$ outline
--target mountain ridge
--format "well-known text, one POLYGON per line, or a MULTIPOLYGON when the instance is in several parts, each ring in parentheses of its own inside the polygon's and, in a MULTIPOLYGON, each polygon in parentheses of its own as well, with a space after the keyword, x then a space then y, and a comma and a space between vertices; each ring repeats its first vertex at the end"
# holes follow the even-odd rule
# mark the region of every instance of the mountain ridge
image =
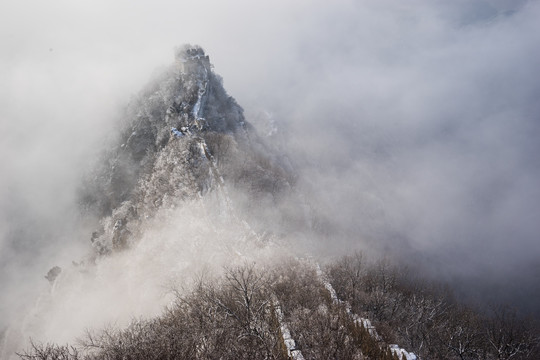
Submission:
POLYGON ((221 194, 223 203, 232 206, 224 181, 256 197, 265 194, 279 196, 280 191, 290 188, 294 178, 290 168, 286 170, 245 120, 242 108, 224 90, 221 79, 213 73, 209 58, 200 47, 185 46, 177 49, 175 63, 154 80, 141 93, 127 108, 126 117, 118 143, 110 152, 102 168, 96 171, 81 192, 81 202, 88 212, 105 218, 112 217, 113 233, 101 227, 93 233, 92 241, 98 253, 106 253, 115 248, 121 248, 127 244, 126 235, 136 233, 130 224, 153 216, 159 208, 175 206, 184 201, 199 198, 213 191, 221 194))
POLYGON ((532 358, 539 342, 531 328, 517 326, 515 314, 506 309, 496 310, 493 320, 472 312, 436 286, 426 285, 406 271, 385 261, 365 261, 361 253, 321 261, 322 267, 306 252, 299 254, 289 241, 317 234, 332 241, 333 229, 312 210, 302 191, 296 188, 296 172, 270 143, 266 143, 244 117, 242 108, 226 93, 220 77, 213 72, 209 57, 199 46, 183 46, 175 52, 175 62, 150 82, 127 108, 117 140, 103 153, 101 164, 90 172, 80 192, 81 216, 93 219, 90 256, 63 269, 54 266, 45 277, 51 283, 19 326, 4 333, 4 354, 21 347, 23 337, 41 337, 54 344, 31 343, 28 352, 18 355, 25 359, 64 358, 68 359, 151 358, 257 358, 280 359, 326 358, 407 360, 434 358, 532 358), (73 343, 73 334, 91 326, 106 330, 88 331, 80 349, 53 343, 73 343), (497 334, 517 337, 498 339, 497 334))

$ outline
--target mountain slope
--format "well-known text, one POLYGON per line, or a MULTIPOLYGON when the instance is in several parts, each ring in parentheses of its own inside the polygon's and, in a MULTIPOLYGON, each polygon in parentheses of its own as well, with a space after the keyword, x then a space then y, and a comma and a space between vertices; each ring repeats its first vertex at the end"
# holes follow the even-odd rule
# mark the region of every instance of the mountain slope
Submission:
POLYGON ((287 242, 316 234, 330 238, 339 231, 317 216, 297 187, 295 174, 287 158, 257 135, 253 127, 244 119, 242 108, 227 93, 201 47, 185 46, 177 50, 174 64, 162 71, 128 106, 117 137, 88 176, 80 192, 81 216, 93 226, 90 254, 77 262, 52 268, 46 277, 50 284, 26 315, 6 332, 1 356, 9 358, 31 338, 38 341, 21 357, 31 359, 195 358, 342 359, 488 358, 510 356, 534 359, 538 338, 527 326, 516 327, 511 313, 498 323, 456 302, 450 294, 430 286, 385 261, 365 261, 359 253, 320 265, 303 252, 299 260, 294 245, 287 242), (78 347, 57 346, 49 343, 72 343, 83 335, 78 347), (496 334, 514 336, 504 340, 496 334))
POLYGON ((293 177, 290 169, 286 169, 261 141, 244 118, 242 108, 226 93, 218 76, 213 73, 208 57, 200 47, 185 47, 177 51, 175 64, 166 70, 144 90, 138 98, 130 104, 117 145, 104 156, 103 166, 95 172, 83 191, 82 202, 88 211, 102 218, 100 228, 94 233, 92 241, 99 254, 126 246, 144 220, 153 217, 159 209, 177 206, 184 202, 207 196, 216 197, 222 212, 230 210, 232 203, 227 188, 249 195, 241 207, 263 198, 283 196, 284 191, 290 188, 293 177))
POLYGON ((47 341, 71 341, 86 328, 111 323, 125 324, 133 316, 158 314, 172 299, 167 289, 172 283, 188 279, 198 272, 220 269, 223 265, 270 257, 281 235, 276 230, 292 220, 273 208, 279 205, 280 199, 290 196, 294 180, 290 165, 264 142, 244 119, 242 108, 224 90, 221 79, 213 71, 208 57, 200 47, 185 46, 177 50, 174 63, 154 78, 129 105, 121 122, 119 134, 101 156, 97 166, 89 172, 80 191, 81 218, 94 229, 87 236, 92 248, 88 255, 69 264, 59 264, 46 275, 51 287, 42 293, 34 307, 6 332, 3 354, 10 353, 30 337, 47 341), (271 213, 276 227, 263 228, 269 221, 255 221, 271 213))

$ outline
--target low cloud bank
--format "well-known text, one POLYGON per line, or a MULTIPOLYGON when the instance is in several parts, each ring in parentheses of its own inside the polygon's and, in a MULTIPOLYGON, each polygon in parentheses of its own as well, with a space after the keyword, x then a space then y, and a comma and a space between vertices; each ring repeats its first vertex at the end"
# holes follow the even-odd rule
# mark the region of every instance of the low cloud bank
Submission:
POLYGON ((488 293, 538 313, 538 305, 529 300, 539 293, 539 258, 540 178, 538 104, 540 81, 534 76, 540 56, 539 3, 535 1, 507 2, 461 1, 453 2, 417 0, 406 6, 396 1, 362 2, 250 2, 237 0, 226 5, 211 1, 171 5, 167 2, 94 2, 75 6, 67 1, 22 8, 20 4, 2 4, 2 34, 0 107, 1 111, 0 212, 1 319, 7 319, 21 298, 30 303, 42 285, 37 279, 53 265, 76 258, 88 248, 85 229, 74 228, 75 191, 82 175, 112 130, 119 107, 149 79, 154 67, 171 62, 174 45, 197 42, 207 50, 229 93, 251 114, 262 109, 272 114, 283 148, 301 174, 300 181, 314 193, 318 212, 341 231, 332 244, 319 244, 319 248, 344 251, 367 245, 421 264, 426 273, 462 284, 469 295, 483 283, 492 290, 488 293))

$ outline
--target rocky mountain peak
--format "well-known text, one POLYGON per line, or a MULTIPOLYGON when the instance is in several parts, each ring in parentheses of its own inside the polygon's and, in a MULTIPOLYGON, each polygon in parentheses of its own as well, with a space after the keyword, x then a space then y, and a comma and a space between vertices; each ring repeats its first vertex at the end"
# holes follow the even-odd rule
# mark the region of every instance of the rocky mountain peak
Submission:
POLYGON ((221 78, 213 72, 208 55, 199 46, 184 46, 176 50, 174 63, 152 81, 129 105, 124 116, 122 130, 116 145, 107 151, 99 168, 93 172, 83 191, 83 203, 87 209, 97 215, 100 224, 92 237, 92 242, 99 255, 128 247, 139 232, 137 228, 146 219, 153 217, 159 209, 173 206, 213 193, 223 197, 222 204, 232 204, 227 194, 227 187, 238 188, 254 197, 265 193, 273 196, 289 186, 292 178, 244 119, 243 110, 223 88, 221 78))

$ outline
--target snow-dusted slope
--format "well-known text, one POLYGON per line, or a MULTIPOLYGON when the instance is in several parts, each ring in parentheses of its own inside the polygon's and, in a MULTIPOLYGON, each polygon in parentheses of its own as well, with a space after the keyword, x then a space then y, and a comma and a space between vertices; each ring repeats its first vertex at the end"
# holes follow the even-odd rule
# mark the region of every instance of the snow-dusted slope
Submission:
POLYGON ((81 191, 81 203, 84 217, 94 224, 94 231, 88 235, 89 255, 68 264, 58 264, 62 269, 49 276, 50 288, 43 292, 33 308, 6 333, 3 357, 31 337, 39 341, 72 341, 90 327, 102 327, 110 323, 124 324, 132 317, 156 315, 168 304, 170 289, 177 282, 187 279, 204 270, 218 269, 223 266, 269 256, 273 249, 271 237, 265 236, 264 243, 250 222, 245 206, 262 198, 267 202, 290 189, 291 175, 283 169, 245 120, 242 108, 225 91, 218 76, 213 71, 208 57, 200 47, 183 47, 176 52, 176 62, 150 83, 128 106, 117 141, 104 153, 98 167, 91 171, 81 191))
MULTIPOLYGON (((322 271, 319 265, 320 264, 316 264, 317 274, 327 291, 329 292, 332 302, 336 304, 340 304, 345 306, 347 314, 352 318, 355 323, 360 324, 366 329, 373 338, 380 341, 381 339, 375 327, 371 323, 369 319, 361 317, 357 314, 353 313, 349 304, 339 299, 337 295, 335 290, 322 271)), ((401 348, 396 344, 390 344, 389 347, 392 352, 397 355, 400 359, 411 360, 416 360, 417 358, 415 354, 411 352, 407 352, 405 349, 401 348)))
POLYGON ((90 210, 101 216, 101 225, 94 234, 93 243, 100 254, 127 246, 135 240, 139 225, 155 214, 159 209, 180 206, 183 202, 210 195, 216 198, 223 211, 235 216, 228 188, 255 196, 266 194, 273 196, 290 187, 289 181, 291 177, 268 153, 244 119, 242 109, 224 90, 219 79, 212 71, 208 56, 198 46, 179 49, 175 64, 153 83, 130 105, 122 136, 117 147, 112 149, 108 155, 106 165, 96 171, 85 190, 84 202, 90 210))

